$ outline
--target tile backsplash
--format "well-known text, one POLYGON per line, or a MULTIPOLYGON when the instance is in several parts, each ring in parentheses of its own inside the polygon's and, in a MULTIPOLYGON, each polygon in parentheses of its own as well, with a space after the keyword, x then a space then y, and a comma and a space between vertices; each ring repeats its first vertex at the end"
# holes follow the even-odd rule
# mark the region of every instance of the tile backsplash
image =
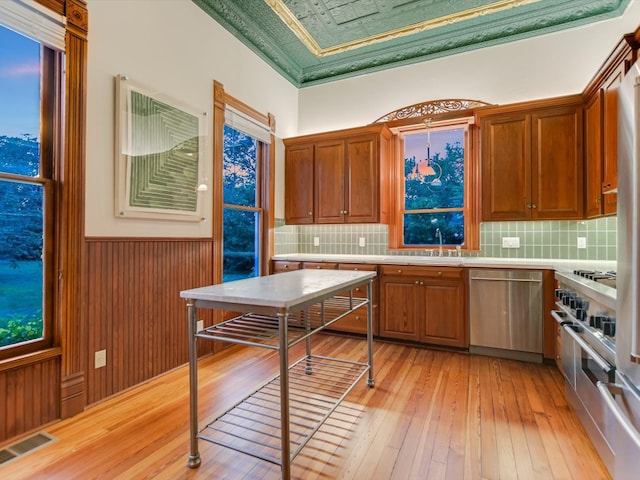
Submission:
MULTIPOLYGON (((604 260, 615 261, 617 236, 616 216, 596 219, 581 221, 492 222, 481 224, 481 252, 464 255, 472 256, 515 258, 546 258, 604 260), (520 248, 503 248, 503 237, 518 237, 520 248), (585 248, 578 248, 578 243, 584 244, 585 248)), ((390 255, 388 248, 388 229, 386 225, 375 224, 327 225, 305 225, 295 226, 285 225, 283 219, 277 219, 275 234, 275 254, 289 254, 296 253, 390 255)))

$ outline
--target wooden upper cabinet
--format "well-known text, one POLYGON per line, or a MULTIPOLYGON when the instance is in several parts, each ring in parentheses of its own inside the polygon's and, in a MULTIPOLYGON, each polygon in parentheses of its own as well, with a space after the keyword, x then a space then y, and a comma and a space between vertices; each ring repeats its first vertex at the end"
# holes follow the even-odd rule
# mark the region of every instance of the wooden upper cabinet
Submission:
POLYGON ((379 164, 378 142, 375 135, 367 135, 363 137, 350 138, 346 140, 345 199, 345 222, 350 223, 376 223, 379 217, 378 200, 380 188, 379 179, 381 175, 379 164))
POLYGON ((345 146, 342 139, 317 143, 315 147, 315 161, 314 178, 307 180, 307 185, 313 185, 315 214, 315 223, 340 223, 344 222, 345 208, 345 146))
POLYGON ((531 210, 533 219, 579 219, 583 217, 583 172, 584 168, 583 149, 583 122, 581 105, 574 105, 549 108, 532 113, 532 203, 531 210))
POLYGON ((580 96, 574 96, 540 102, 532 102, 504 107, 493 107, 480 112, 482 177, 482 217, 484 221, 578 219, 583 216, 583 194, 582 101, 580 96))
POLYGON ((387 176, 391 133, 383 124, 364 127, 288 139, 284 140, 286 150, 285 179, 285 220, 287 224, 315 223, 320 224, 355 223, 387 223, 386 193, 388 180, 387 176), (300 167, 297 162, 312 164, 313 168, 300 167), (309 210, 309 194, 312 199, 309 210))
POLYGON ((635 34, 625 35, 616 45, 584 91, 585 105, 585 171, 586 179, 585 218, 592 218, 602 215, 611 215, 617 213, 617 140, 618 118, 618 89, 623 77, 637 58, 637 51, 640 46, 640 27, 635 34), (597 182, 600 187, 600 207, 598 213, 593 202, 596 197, 595 188, 597 182), (598 126, 595 120, 595 108, 601 109, 601 119, 598 126), (599 157, 594 150, 597 141, 601 143, 599 157), (597 163, 601 163, 599 169, 597 163))
POLYGON ((313 193, 313 188, 309 181, 314 175, 314 143, 308 143, 293 146, 286 149, 285 158, 285 169, 287 177, 287 187, 284 192, 285 204, 285 222, 288 224, 310 224, 314 222, 313 209, 314 202, 313 193))
POLYGON ((531 121, 530 116, 525 113, 509 113, 492 116, 482 121, 481 128, 482 187, 482 214, 483 220, 522 220, 530 218, 531 190, 531 121))
POLYGON ((603 126, 604 140, 603 178, 602 187, 603 193, 606 193, 617 188, 617 142, 618 136, 617 132, 618 122, 618 88, 628 68, 624 63, 618 65, 605 81, 602 90, 604 93, 604 122, 603 126))
POLYGON ((603 129, 603 93, 600 89, 585 105, 584 128, 585 181, 585 218, 595 218, 603 214, 604 210, 602 188, 603 166, 603 137, 602 133, 603 129))

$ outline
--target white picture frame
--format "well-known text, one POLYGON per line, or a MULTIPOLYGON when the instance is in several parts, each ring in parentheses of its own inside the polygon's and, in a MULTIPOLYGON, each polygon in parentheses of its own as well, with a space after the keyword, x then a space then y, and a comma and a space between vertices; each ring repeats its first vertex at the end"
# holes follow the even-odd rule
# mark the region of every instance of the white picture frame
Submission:
POLYGON ((207 137, 206 114, 184 104, 151 88, 132 81, 125 75, 115 75, 116 116, 116 156, 115 189, 116 195, 115 216, 123 218, 143 218, 171 220, 202 221, 203 194, 207 189, 203 174, 207 137))

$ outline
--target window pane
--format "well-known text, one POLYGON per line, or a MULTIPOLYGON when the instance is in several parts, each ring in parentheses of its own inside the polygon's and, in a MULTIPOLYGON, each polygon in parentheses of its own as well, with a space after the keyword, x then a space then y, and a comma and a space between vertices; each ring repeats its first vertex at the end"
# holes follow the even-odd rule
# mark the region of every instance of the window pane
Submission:
MULTIPOLYGON (((44 187, 38 184, 0 179, 0 279, 0 348, 43 337, 43 234, 44 216, 43 209, 44 187)), ((38 177, 40 173, 40 147, 38 138, 40 133, 40 97, 41 73, 40 44, 10 30, 0 26, 0 172, 29 177, 38 177)))
POLYGON ((409 135, 405 136, 405 210, 443 208, 464 208, 464 129, 452 130, 442 130, 429 133, 409 135))
POLYGON ((425 213, 415 214, 404 214, 404 245, 440 245, 440 239, 437 233, 438 229, 442 236, 442 245, 462 245, 464 242, 464 215, 462 211, 454 212, 425 213))
POLYGON ((38 142, 40 118, 40 44, 0 25, 0 172, 35 176, 39 175, 39 147, 38 142))
POLYGON ((230 209, 226 208, 224 212, 224 235, 223 258, 223 282, 245 278, 259 276, 259 212, 230 209))
POLYGON ((43 267, 42 263, 43 241, 43 189, 41 185, 36 185, 0 180, 0 236, 3 240, 0 244, 0 347, 14 344, 42 337, 43 331, 42 309, 43 301, 43 267))
POLYGON ((257 163, 258 141, 254 138, 225 125, 224 130, 224 145, 223 166, 224 184, 223 203, 253 207, 257 206, 256 187, 257 163))

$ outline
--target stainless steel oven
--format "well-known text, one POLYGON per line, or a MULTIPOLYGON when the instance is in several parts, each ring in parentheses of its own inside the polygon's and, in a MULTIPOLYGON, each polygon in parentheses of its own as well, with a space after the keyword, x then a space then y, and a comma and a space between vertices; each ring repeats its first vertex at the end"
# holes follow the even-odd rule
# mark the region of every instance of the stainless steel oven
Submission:
POLYGON ((604 285, 597 285, 595 281, 572 273, 557 273, 556 278, 561 286, 556 291, 556 309, 551 314, 562 327, 561 334, 561 352, 563 372, 565 376, 565 391, 569 402, 577 414, 600 456, 613 476, 615 469, 615 441, 617 433, 617 421, 601 391, 601 385, 607 385, 615 382, 616 367, 615 360, 615 289, 604 285))

